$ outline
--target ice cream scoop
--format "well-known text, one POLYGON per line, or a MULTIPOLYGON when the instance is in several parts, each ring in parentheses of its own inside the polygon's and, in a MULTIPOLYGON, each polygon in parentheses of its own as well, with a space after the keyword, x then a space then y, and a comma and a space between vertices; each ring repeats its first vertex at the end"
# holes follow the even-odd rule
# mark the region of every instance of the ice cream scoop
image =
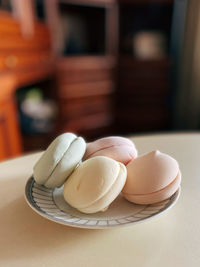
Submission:
POLYGON ((84 160, 88 159, 95 156, 106 156, 118 161, 121 162, 126 165, 128 162, 137 157, 137 151, 134 144, 133 143, 130 139, 122 137, 114 136, 110 136, 112 137, 107 137, 99 139, 93 142, 87 144, 87 147, 86 152, 84 156, 84 160))
POLYGON ((110 158, 102 156, 96 156, 81 163, 73 172, 65 183, 63 191, 64 199, 73 207, 84 213, 94 213, 105 210, 116 198, 120 193, 125 184, 126 180, 127 173, 125 165, 110 158))
POLYGON ((39 184, 43 185, 48 188, 52 188, 59 187, 64 183, 67 178, 72 172, 81 160, 85 152, 86 148, 86 143, 82 137, 78 137, 74 134, 70 133, 64 133, 56 138, 49 146, 35 165, 33 169, 33 174, 35 181, 39 184))
POLYGON ((127 180, 122 192, 124 197, 131 202, 139 204, 151 204, 159 202, 168 198, 174 194, 178 189, 180 185, 181 179, 181 175, 177 161, 169 155, 162 153, 158 151, 153 151, 149 153, 141 156, 130 162, 127 166, 127 180))

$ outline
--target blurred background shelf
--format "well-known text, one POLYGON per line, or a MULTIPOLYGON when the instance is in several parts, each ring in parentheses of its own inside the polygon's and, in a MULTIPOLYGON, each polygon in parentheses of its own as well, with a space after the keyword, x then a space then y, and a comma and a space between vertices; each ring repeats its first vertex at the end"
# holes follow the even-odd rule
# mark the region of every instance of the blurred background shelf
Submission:
MULTIPOLYGON (((153 131, 166 131, 172 129, 173 94, 174 96, 171 74, 174 64, 174 59, 170 52, 174 0, 37 0, 33 1, 29 0, 14 1, 2 0, 0 4, 0 108, 0 129, 3 129, 0 138, 0 148, 3 147, 0 158, 14 156, 24 151, 30 151, 45 148, 52 139, 60 133, 70 131, 84 136, 88 142, 100 136, 115 134, 129 134, 153 131), (52 121, 53 125, 50 130, 41 128, 41 132, 33 126, 44 112, 48 114, 55 113, 52 121), (43 103, 42 111, 30 118, 30 122, 26 121, 27 114, 22 114, 23 108, 29 114, 35 107, 43 103), (22 119, 29 123, 30 129, 25 127, 25 133, 22 123, 22 119), (5 125, 9 122, 14 127, 13 134, 5 125), (10 106, 13 111, 8 115, 6 111, 10 106), (6 140, 7 145, 3 145, 5 136, 10 136, 6 140), (55 112, 51 106, 50 101, 55 105, 55 112), (5 147, 9 147, 6 152, 5 147)), ((50 123, 50 118, 46 118, 41 124, 50 123)))

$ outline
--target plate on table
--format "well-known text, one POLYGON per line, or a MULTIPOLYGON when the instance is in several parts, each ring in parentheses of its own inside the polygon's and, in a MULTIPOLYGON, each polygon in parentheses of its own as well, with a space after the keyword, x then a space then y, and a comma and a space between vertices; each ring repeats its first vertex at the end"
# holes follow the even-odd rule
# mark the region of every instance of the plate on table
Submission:
POLYGON ((163 213, 173 206, 174 206, 178 199, 180 195, 180 188, 168 199, 158 203, 149 205, 139 205, 131 203, 126 200, 120 195, 109 207, 105 212, 100 212, 93 214, 86 214, 82 213, 68 205, 64 199, 62 192, 64 187, 53 189, 48 189, 41 185, 38 185, 34 180, 32 176, 27 182, 25 189, 25 197, 27 202, 32 209, 42 216, 52 221, 69 226, 82 228, 97 229, 102 229, 125 226, 132 225, 150 219, 163 213))

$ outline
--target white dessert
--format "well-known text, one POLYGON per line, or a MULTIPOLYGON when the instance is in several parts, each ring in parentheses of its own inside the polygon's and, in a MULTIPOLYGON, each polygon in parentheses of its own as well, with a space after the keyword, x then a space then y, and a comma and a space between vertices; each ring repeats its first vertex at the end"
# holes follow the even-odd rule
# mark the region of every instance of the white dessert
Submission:
POLYGON ((35 165, 33 169, 33 174, 35 181, 39 184, 43 185, 48 188, 52 188, 59 187, 64 183, 67 178, 72 172, 80 161, 81 161, 86 149, 86 143, 82 137, 78 137, 74 134, 70 133, 64 133, 56 138, 49 146, 35 165))
POLYGON ((94 213, 105 210, 116 198, 120 193, 125 184, 126 180, 127 173, 125 165, 110 158, 102 156, 96 156, 81 163, 73 172, 65 183, 63 193, 65 200, 73 207, 84 213, 94 213))

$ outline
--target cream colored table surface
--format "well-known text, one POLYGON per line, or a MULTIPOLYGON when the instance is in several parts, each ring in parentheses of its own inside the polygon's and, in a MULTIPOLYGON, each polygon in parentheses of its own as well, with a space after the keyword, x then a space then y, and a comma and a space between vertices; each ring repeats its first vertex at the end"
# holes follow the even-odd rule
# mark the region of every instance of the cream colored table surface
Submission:
POLYGON ((174 207, 164 214, 151 220, 133 226, 104 230, 90 230, 66 227, 47 220, 34 212, 26 203, 24 197, 24 190, 25 184, 32 172, 32 167, 41 154, 38 153, 0 163, 0 266, 7 267, 18 266, 22 267, 41 266, 71 266, 93 266, 91 267, 102 266, 116 267, 118 266, 155 267, 159 266, 174 267, 190 267, 200 266, 200 134, 174 134, 172 135, 164 135, 146 136, 133 138, 140 154, 156 149, 158 149, 175 157, 179 162, 182 173, 182 192, 179 200, 174 207))

